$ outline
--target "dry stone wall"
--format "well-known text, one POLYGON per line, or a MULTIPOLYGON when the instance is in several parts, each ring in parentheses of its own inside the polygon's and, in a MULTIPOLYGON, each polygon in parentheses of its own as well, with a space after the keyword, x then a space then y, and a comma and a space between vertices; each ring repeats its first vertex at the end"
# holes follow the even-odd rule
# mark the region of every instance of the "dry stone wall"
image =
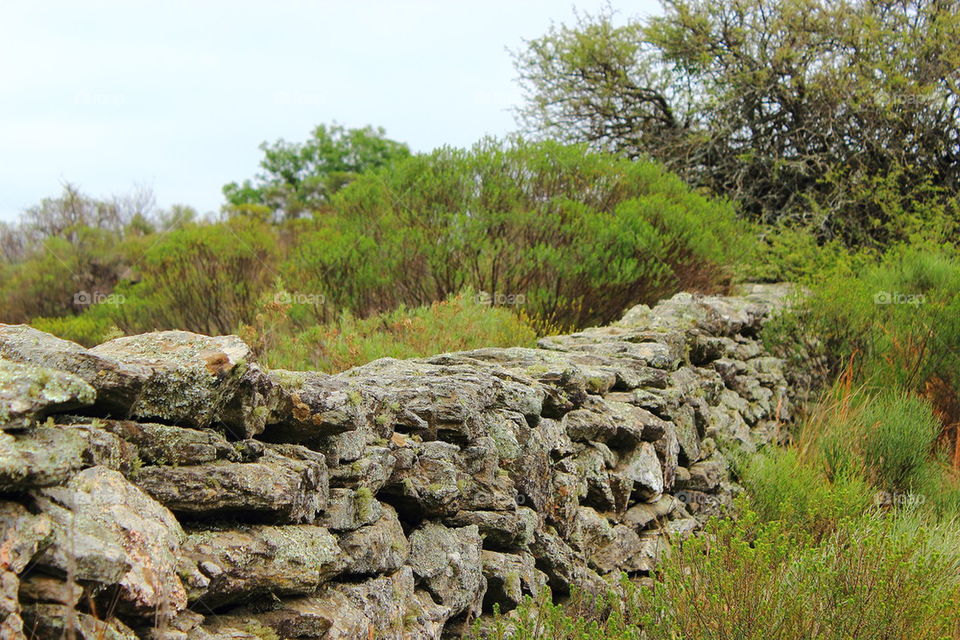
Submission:
POLYGON ((242 340, 173 331, 120 338, 89 350, 21 325, 0 327, 0 638, 59 638, 67 628, 83 639, 230 640, 269 638, 456 638, 478 616, 514 608, 523 597, 549 587, 558 599, 575 588, 599 594, 613 587, 621 572, 638 579, 648 575, 667 548, 728 507, 738 489, 729 473, 729 457, 778 439, 791 414, 791 397, 782 361, 766 353, 757 337, 765 319, 782 304, 785 287, 755 285, 736 298, 680 294, 652 308, 637 306, 612 326, 541 340, 538 348, 483 349, 406 361, 382 359, 337 375, 262 370, 242 340))

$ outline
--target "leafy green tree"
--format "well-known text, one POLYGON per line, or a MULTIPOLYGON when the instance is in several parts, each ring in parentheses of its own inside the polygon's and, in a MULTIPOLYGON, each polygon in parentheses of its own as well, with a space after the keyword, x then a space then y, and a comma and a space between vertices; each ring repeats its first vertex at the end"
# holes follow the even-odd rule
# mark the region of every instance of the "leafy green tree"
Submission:
POLYGON ((273 144, 263 143, 260 147, 264 155, 260 163, 261 171, 253 180, 224 185, 223 192, 230 207, 242 211, 265 206, 276 215, 292 219, 306 211, 321 208, 329 201, 330 196, 348 183, 357 175, 411 155, 407 145, 387 138, 384 128, 367 127, 350 129, 335 124, 316 126, 307 142, 295 143, 279 140, 273 144))
POLYGON ((956 192, 960 184, 960 2, 951 0, 663 0, 664 15, 618 26, 609 14, 582 18, 575 27, 556 27, 516 54, 516 65, 527 91, 527 102, 521 113, 529 129, 571 141, 582 141, 632 157, 648 156, 661 160, 692 183, 733 197, 747 215, 762 221, 801 223, 812 226, 821 238, 838 238, 849 244, 883 245, 929 223, 946 234, 957 230, 956 192))

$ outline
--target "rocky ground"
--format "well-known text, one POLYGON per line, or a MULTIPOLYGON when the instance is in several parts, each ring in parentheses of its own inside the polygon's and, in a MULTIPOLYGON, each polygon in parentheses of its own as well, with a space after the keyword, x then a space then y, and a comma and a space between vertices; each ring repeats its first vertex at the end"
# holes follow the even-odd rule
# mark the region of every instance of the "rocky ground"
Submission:
POLYGON ((538 348, 484 349, 407 361, 382 359, 337 375, 263 370, 236 336, 210 337, 175 331, 120 338, 89 350, 22 325, 0 327, 0 638, 59 638, 65 628, 84 639, 229 640, 278 638, 453 638, 495 606, 506 612, 547 585, 558 599, 575 587, 593 593, 608 591, 621 573, 643 580, 669 545, 699 529, 707 516, 727 509, 737 489, 728 472, 730 456, 778 439, 791 415, 792 391, 781 360, 766 353, 757 337, 762 324, 787 292, 782 286, 753 286, 740 297, 677 296, 652 308, 637 306, 615 325, 542 340, 538 348))

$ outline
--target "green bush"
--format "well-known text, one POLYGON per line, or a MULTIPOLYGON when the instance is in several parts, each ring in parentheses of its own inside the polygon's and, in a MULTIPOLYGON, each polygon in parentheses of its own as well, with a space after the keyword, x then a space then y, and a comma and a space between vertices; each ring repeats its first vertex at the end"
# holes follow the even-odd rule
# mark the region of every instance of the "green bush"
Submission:
POLYGON ((742 471, 742 480, 752 499, 752 507, 763 520, 783 522, 789 529, 798 533, 804 532, 817 537, 833 532, 844 519, 854 518, 865 512, 873 502, 874 492, 866 482, 856 474, 848 472, 841 473, 830 479, 816 466, 803 463, 795 449, 775 449, 759 455, 750 461, 742 471))
MULTIPOLYGON (((246 328, 242 333, 260 351, 260 360, 272 368, 337 372, 383 357, 410 358, 484 347, 535 346, 536 334, 529 323, 510 310, 489 306, 475 293, 467 291, 428 306, 410 309, 404 307, 364 319, 345 313, 337 321, 313 327, 298 333, 293 330, 287 316, 291 305, 271 303, 260 313, 255 325, 246 328)), ((273 297, 283 301, 287 297, 282 295, 273 297)))
POLYGON ((77 316, 71 316, 44 318, 42 317, 33 319, 30 323, 34 328, 80 344, 87 347, 91 347, 124 335, 108 316, 96 312, 92 309, 77 316))
POLYGON ((113 306, 112 318, 121 329, 128 333, 167 329, 182 329, 212 335, 233 333, 242 324, 251 322, 259 301, 275 280, 278 251, 276 231, 270 226, 253 218, 236 217, 219 224, 190 224, 154 239, 147 247, 139 263, 140 282, 122 284, 115 292, 124 302, 113 306))
POLYGON ((424 306, 468 287, 490 293, 495 302, 523 299, 529 315, 543 322, 571 327, 611 321, 633 304, 653 301, 682 289, 709 291, 723 288, 729 277, 725 268, 745 249, 747 237, 730 204, 698 195, 657 164, 624 160, 608 154, 592 153, 582 146, 485 140, 469 150, 445 148, 399 162, 388 169, 362 175, 331 200, 335 214, 319 217, 316 230, 301 235, 284 267, 284 278, 326 298, 323 320, 330 321, 345 309, 362 316, 404 306, 424 306))
POLYGON ((659 578, 651 589, 622 581, 623 595, 612 596, 605 601, 610 610, 606 617, 593 620, 575 615, 579 607, 552 604, 546 595, 538 600, 529 599, 508 617, 501 617, 486 634, 476 630, 475 636, 499 640, 510 638, 564 640, 607 639, 616 640, 767 640, 832 640, 902 638, 939 639, 960 637, 960 564, 957 551, 960 535, 954 527, 929 526, 909 513, 895 517, 864 516, 845 522, 832 534, 818 541, 799 536, 784 522, 764 522, 747 508, 738 520, 711 520, 705 535, 693 537, 676 546, 660 567, 659 578))

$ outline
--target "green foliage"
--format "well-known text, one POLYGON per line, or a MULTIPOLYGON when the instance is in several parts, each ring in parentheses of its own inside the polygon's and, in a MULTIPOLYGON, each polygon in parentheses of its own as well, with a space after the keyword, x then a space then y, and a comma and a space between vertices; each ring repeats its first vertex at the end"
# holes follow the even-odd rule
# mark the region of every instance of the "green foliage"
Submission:
POLYGON ((857 474, 844 471, 829 478, 816 466, 803 463, 797 451, 790 449, 775 449, 758 455, 744 467, 742 480, 752 499, 751 506, 764 521, 781 521, 790 531, 807 533, 813 536, 820 537, 836 530, 840 522, 865 512, 874 500, 874 490, 857 474))
POLYGON ((335 124, 317 126, 308 140, 302 143, 291 143, 281 140, 272 144, 264 143, 260 146, 264 156, 260 163, 261 171, 252 182, 247 180, 240 184, 233 182, 224 186, 223 193, 229 204, 237 211, 250 211, 251 206, 260 206, 282 217, 295 218, 305 211, 321 209, 331 196, 363 172, 389 164, 410 155, 407 145, 386 138, 384 128, 367 127, 350 129, 335 124))
POLYGON ((275 266, 278 253, 276 234, 268 225, 248 217, 238 217, 223 223, 206 225, 187 225, 157 238, 146 250, 140 265, 141 282, 126 283, 116 290, 123 303, 114 305, 111 317, 127 334, 162 329, 183 329, 213 335, 232 333, 242 323, 251 321, 258 302, 275 278, 275 266))
POLYGON ((108 315, 98 312, 99 310, 91 309, 79 315, 47 318, 34 318, 30 323, 34 328, 80 344, 87 347, 92 347, 125 334, 116 326, 108 315))
MULTIPOLYGON (((512 311, 483 304, 474 293, 467 291, 424 307, 409 309, 403 307, 364 319, 345 313, 336 321, 297 333, 291 328, 288 316, 290 305, 271 303, 258 315, 255 326, 248 327, 242 332, 251 344, 257 345, 261 361, 273 368, 338 372, 382 357, 409 358, 484 347, 535 346, 536 335, 532 328, 512 311)), ((282 301, 284 296, 273 296, 282 301)))
POLYGON ((960 584, 957 548, 960 538, 956 529, 927 525, 909 513, 895 517, 863 516, 843 523, 834 533, 819 540, 797 535, 780 521, 764 522, 747 508, 738 520, 711 520, 705 535, 692 537, 676 546, 663 563, 654 587, 639 587, 626 580, 620 585, 624 592, 605 601, 610 611, 604 618, 592 620, 576 616, 576 608, 552 604, 546 596, 536 601, 529 599, 507 618, 500 618, 487 633, 476 631, 475 636, 499 640, 513 638, 564 640, 568 639, 665 640, 692 638, 699 640, 830 640, 900 638, 938 639, 960 635, 960 584))
POLYGON ((592 153, 580 146, 486 140, 468 151, 446 148, 395 164, 389 170, 365 174, 333 198, 334 215, 318 218, 316 230, 298 235, 298 242, 284 268, 284 279, 325 297, 329 315, 346 308, 364 316, 401 305, 426 305, 468 287, 489 293, 494 303, 522 304, 530 316, 544 323, 569 327, 609 321, 637 302, 650 302, 682 289, 717 290, 728 280, 724 268, 746 245, 744 233, 729 204, 700 196, 655 163, 626 161, 607 154, 592 153))
POLYGON ((960 130, 956 68, 960 67, 960 15, 952 2, 839 0, 835 2, 802 2, 791 0, 670 0, 661 15, 616 25, 610 13, 584 17, 573 27, 557 27, 516 54, 516 65, 527 92, 527 104, 521 111, 529 128, 570 141, 582 141, 635 158, 651 155, 692 182, 734 199, 753 220, 808 225, 822 239, 837 239, 848 245, 885 246, 889 241, 907 239, 920 227, 944 238, 955 237, 958 227, 956 190, 960 182, 960 166, 954 150, 960 130))
POLYGON ((864 460, 877 486, 887 491, 903 493, 922 489, 928 482, 930 460, 941 426, 929 403, 919 398, 897 393, 887 393, 880 396, 866 407, 861 416, 864 460))
POLYGON ((901 388, 933 398, 940 389, 957 389, 960 354, 954 346, 960 342, 960 259, 947 250, 917 248, 893 250, 876 263, 854 270, 842 264, 829 272, 802 303, 795 314, 783 316, 771 327, 771 339, 804 334, 818 336, 832 358, 833 370, 838 372, 852 361, 858 379, 885 388, 901 388))

